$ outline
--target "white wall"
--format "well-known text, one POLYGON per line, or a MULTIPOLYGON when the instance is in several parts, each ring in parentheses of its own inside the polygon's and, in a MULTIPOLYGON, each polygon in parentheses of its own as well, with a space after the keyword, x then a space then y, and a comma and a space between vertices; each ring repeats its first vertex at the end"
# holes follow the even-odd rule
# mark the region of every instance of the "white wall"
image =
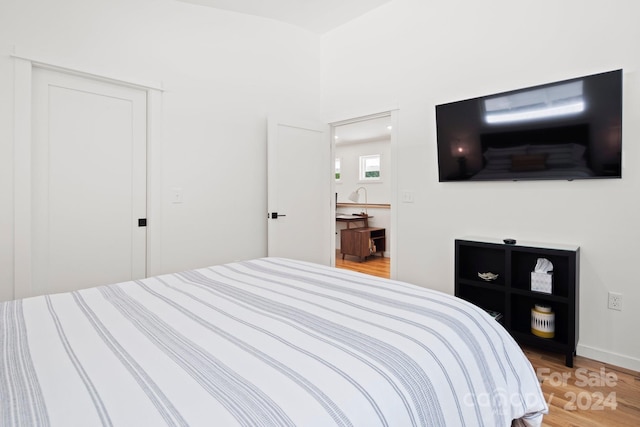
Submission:
MULTIPOLYGON (((353 203, 348 198, 353 191, 361 186, 366 188, 367 192, 367 202, 373 204, 389 204, 391 201, 391 151, 390 138, 380 140, 372 141, 341 143, 336 144, 335 149, 335 157, 341 159, 341 178, 339 182, 336 182, 335 190, 338 194, 337 199, 337 203, 353 203), (378 181, 359 181, 359 157, 365 155, 374 155, 380 154, 381 179, 378 181)), ((359 202, 364 203, 364 194, 361 190, 359 202)))
POLYGON ((637 53, 637 43, 640 38, 640 3, 634 0, 605 1, 585 0, 518 2, 507 0, 434 0, 396 0, 322 37, 322 110, 327 122, 386 110, 391 106, 399 107, 396 198, 405 189, 415 190, 415 204, 392 202, 397 208, 396 253, 398 279, 453 293, 454 238, 467 235, 510 237, 522 240, 578 244, 581 248, 579 354, 640 370, 640 343, 636 331, 640 318, 640 291, 637 268, 640 245, 640 196, 640 143, 640 57, 637 53), (435 105, 437 104, 620 68, 624 68, 623 180, 467 183, 438 183, 435 133, 435 105), (623 293, 623 312, 607 310, 607 291, 623 293))
POLYGON ((14 46, 21 52, 35 53, 67 65, 136 81, 163 83, 162 137, 152 149, 161 154, 161 184, 163 197, 160 218, 155 218, 155 224, 161 223, 161 271, 151 273, 167 272, 266 255, 266 118, 269 113, 292 113, 304 117, 317 117, 319 113, 319 37, 295 27, 270 20, 169 0, 3 0, 0 5, 0 201, 0 300, 11 299, 13 294, 13 60, 10 55, 14 46), (170 204, 170 190, 174 187, 183 188, 184 204, 170 204))

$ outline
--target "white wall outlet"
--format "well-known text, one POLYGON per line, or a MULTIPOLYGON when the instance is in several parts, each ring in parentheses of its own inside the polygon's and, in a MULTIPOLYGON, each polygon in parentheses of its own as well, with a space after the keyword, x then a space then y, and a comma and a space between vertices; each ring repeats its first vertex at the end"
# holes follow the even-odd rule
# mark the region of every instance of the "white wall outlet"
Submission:
POLYGON ((609 309, 621 311, 622 309, 622 294, 612 292, 608 292, 608 307, 609 309))

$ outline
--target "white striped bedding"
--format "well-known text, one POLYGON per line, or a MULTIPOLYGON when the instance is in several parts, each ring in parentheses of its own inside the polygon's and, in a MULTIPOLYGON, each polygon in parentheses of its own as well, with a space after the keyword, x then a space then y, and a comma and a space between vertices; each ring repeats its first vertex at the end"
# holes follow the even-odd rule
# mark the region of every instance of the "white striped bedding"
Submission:
POLYGON ((0 303, 0 426, 335 426, 506 426, 517 425, 538 426, 547 409, 535 372, 517 345, 498 323, 481 310, 457 298, 417 286, 323 266, 281 258, 262 258, 78 291, 0 303))

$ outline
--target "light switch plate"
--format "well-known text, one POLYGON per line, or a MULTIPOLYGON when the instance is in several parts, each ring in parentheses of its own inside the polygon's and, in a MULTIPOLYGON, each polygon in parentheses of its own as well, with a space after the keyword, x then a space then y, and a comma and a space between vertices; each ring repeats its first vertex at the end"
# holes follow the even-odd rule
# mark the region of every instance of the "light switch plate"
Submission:
POLYGON ((183 203, 183 193, 182 188, 179 188, 176 187, 172 188, 171 193, 172 203, 176 204, 183 203))
POLYGON ((403 190, 402 195, 402 202, 405 203, 414 203, 414 191, 408 190, 403 190))

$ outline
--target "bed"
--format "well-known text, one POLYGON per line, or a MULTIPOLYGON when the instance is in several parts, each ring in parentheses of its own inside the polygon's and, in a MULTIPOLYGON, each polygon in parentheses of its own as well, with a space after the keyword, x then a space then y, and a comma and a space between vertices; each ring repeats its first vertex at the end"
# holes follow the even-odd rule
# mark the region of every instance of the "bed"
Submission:
POLYGON ((290 259, 261 258, 66 293, 40 296, 0 303, 0 425, 7 426, 305 426, 539 426, 547 409, 536 374, 522 351, 501 325, 480 309, 456 297, 414 285, 290 259))

